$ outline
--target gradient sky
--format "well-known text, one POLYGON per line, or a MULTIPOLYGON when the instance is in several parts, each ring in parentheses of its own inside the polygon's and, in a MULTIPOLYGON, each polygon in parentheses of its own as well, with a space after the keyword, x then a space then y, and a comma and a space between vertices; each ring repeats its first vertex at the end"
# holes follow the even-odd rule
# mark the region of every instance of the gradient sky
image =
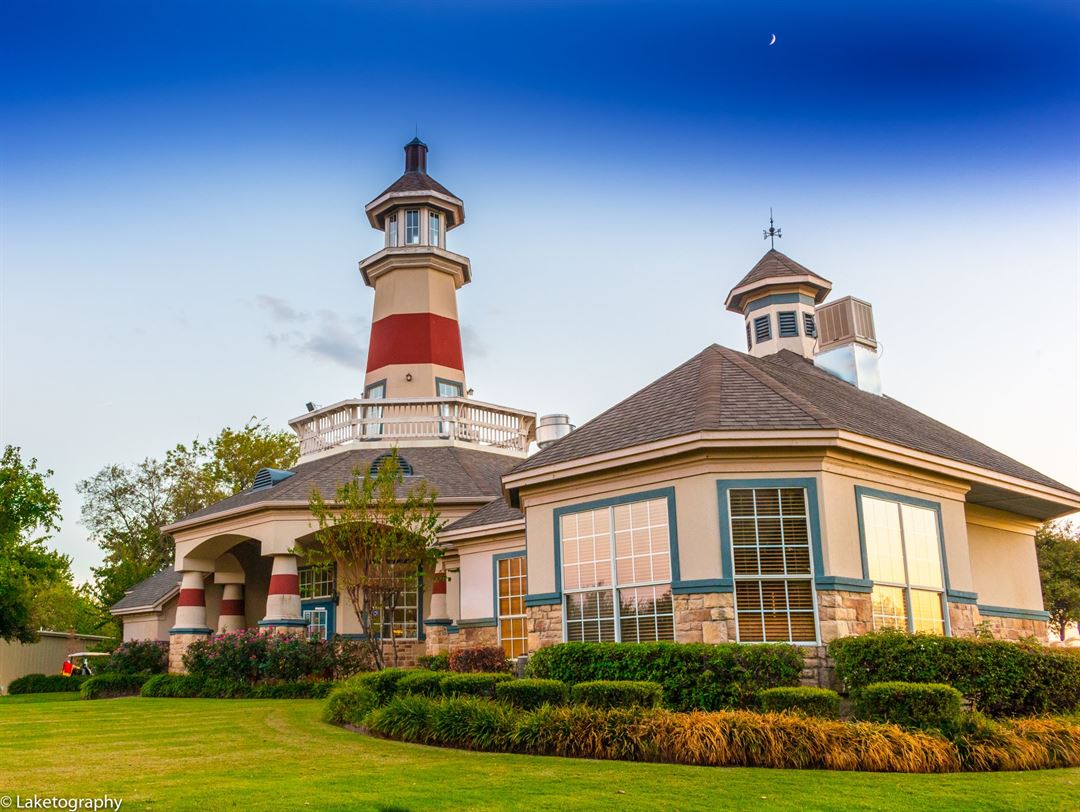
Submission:
POLYGON ((8 1, 0 14, 0 437, 52 469, 65 506, 57 547, 73 556, 80 579, 100 558, 79 524, 75 484, 109 462, 132 462, 256 415, 281 428, 311 400, 324 404, 360 394, 372 298, 355 265, 382 245, 363 217, 363 205, 401 174, 401 146, 417 132, 430 146, 429 171, 466 202, 467 222, 448 236, 450 249, 471 256, 475 281, 459 294, 469 383, 480 399, 586 420, 715 341, 743 350, 742 320, 723 309, 724 295, 768 247, 760 237, 771 205, 785 236, 777 247, 834 282, 834 296, 854 294, 874 303, 886 392, 1075 487, 1080 487, 1080 10, 1067 2, 746 3, 548 2, 28 2, 8 1))

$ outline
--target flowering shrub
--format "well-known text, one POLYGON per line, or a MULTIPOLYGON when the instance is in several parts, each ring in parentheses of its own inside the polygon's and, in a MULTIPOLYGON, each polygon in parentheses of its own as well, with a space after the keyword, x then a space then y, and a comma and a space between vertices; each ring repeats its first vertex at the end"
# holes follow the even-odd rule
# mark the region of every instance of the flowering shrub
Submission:
POLYGON ((297 681, 307 678, 329 679, 342 678, 370 669, 370 660, 366 650, 354 641, 341 638, 326 641, 316 638, 274 634, 254 629, 246 629, 219 635, 207 641, 196 641, 189 646, 184 656, 184 666, 190 674, 215 679, 253 683, 263 680, 297 681))
POLYGON ((101 673, 118 673, 127 674, 148 673, 153 674, 166 673, 168 664, 168 642, 155 640, 135 640, 122 643, 113 650, 105 664, 101 669, 101 673))

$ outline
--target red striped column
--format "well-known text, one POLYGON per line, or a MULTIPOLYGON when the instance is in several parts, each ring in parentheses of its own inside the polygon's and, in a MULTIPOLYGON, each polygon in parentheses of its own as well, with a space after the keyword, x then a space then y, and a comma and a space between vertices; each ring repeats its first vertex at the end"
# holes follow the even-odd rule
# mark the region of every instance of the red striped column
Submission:
POLYGON ((297 556, 293 554, 275 554, 273 558, 272 569, 268 592, 266 614, 263 620, 258 623, 260 627, 276 630, 293 630, 306 628, 307 624, 302 617, 299 589, 299 581, 297 556))
POLYGON ((223 585, 223 596, 220 604, 218 630, 219 633, 241 630, 246 627, 246 620, 245 603, 243 593, 243 584, 230 584, 223 585))
POLYGON ((174 627, 170 630, 172 634, 208 634, 212 631, 207 625, 207 621, 204 582, 205 573, 194 571, 183 571, 182 576, 174 627))
POLYGON ((371 373, 381 368, 394 365, 429 364, 462 371, 464 367, 459 324, 456 319, 432 313, 393 313, 373 322, 369 342, 367 372, 371 373))

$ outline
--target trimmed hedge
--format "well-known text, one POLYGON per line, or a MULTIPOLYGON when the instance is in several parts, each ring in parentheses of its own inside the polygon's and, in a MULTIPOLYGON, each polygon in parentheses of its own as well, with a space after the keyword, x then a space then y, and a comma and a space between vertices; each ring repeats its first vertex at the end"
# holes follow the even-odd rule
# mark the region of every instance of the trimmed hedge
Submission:
POLYGON ((487 673, 510 672, 511 665, 501 646, 480 646, 453 651, 449 656, 448 662, 450 671, 458 673, 487 673))
POLYGON ((380 705, 386 704, 396 694, 398 682, 416 671, 399 668, 387 668, 382 670, 367 673, 353 677, 350 681, 363 685, 371 690, 375 695, 377 700, 380 705))
POLYGON ((80 692, 81 700, 91 700, 113 698, 123 696, 135 696, 139 695, 145 682, 150 679, 152 675, 148 673, 135 674, 122 672, 106 672, 89 678, 81 684, 80 692))
POLYGON ((653 708, 660 704, 663 692, 662 686, 655 682, 643 681, 630 681, 600 680, 575 684, 571 689, 571 701, 575 704, 604 709, 640 707, 653 708))
POLYGON ((838 639, 829 644, 829 652, 836 664, 837 674, 851 692, 873 683, 893 681, 948 684, 959 690, 979 711, 994 716, 1025 716, 1068 712, 1080 707, 1080 656, 1073 652, 1048 649, 1041 646, 972 638, 957 638, 892 631, 883 631, 838 639))
POLYGON ((331 681, 277 681, 252 684, 238 680, 226 680, 194 675, 163 674, 149 677, 143 685, 141 693, 142 697, 171 698, 263 699, 321 699, 326 697, 335 685, 331 681))
POLYGON ((418 667, 432 671, 441 671, 445 672, 450 670, 449 660, 450 654, 445 652, 438 654, 422 656, 418 658, 418 667))
POLYGON ((8 686, 7 692, 12 695, 23 694, 73 692, 78 692, 83 682, 90 677, 74 676, 66 677, 58 675, 30 674, 13 680, 8 686))
POLYGON ((737 707, 756 707, 758 691, 769 688, 798 685, 804 655, 799 648, 788 644, 723 644, 717 645, 658 642, 654 643, 565 643, 540 649, 530 655, 526 675, 531 677, 557 679, 570 684, 598 680, 627 680, 656 682, 662 686, 665 706, 675 710, 714 710, 737 707))
POLYGON ((396 691, 398 695, 440 696, 442 692, 442 682, 446 675, 442 672, 419 670, 407 674, 396 682, 396 691))
POLYGON ((954 742, 937 733, 903 729, 896 725, 828 720, 796 714, 737 711, 677 713, 662 709, 600 709, 573 705, 561 707, 546 705, 532 711, 516 710, 504 704, 469 698, 432 699, 408 695, 368 713, 364 722, 371 733, 403 741, 476 750, 568 757, 625 760, 709 766, 750 766, 774 768, 852 770, 883 772, 934 773, 996 769, 1038 769, 1080 766, 1080 726, 1063 719, 1028 719, 1001 723, 976 719, 957 731, 954 742))
POLYGON ((496 686, 500 683, 514 679, 510 674, 502 673, 451 673, 442 677, 441 686, 443 695, 449 697, 471 696, 491 699, 495 697, 496 686))
POLYGON ((338 724, 361 725, 368 714, 378 706, 378 700, 376 694, 367 686, 354 680, 349 680, 336 686, 329 694, 324 711, 324 719, 331 723, 338 724))
POLYGON ((897 724, 908 728, 939 729, 958 720, 961 712, 962 695, 952 686, 934 683, 883 682, 865 686, 852 693, 854 716, 867 721, 897 724))
POLYGON ((782 712, 791 711, 800 712, 808 716, 835 719, 840 716, 840 697, 836 692, 828 689, 809 687, 780 687, 763 690, 758 696, 761 709, 765 712, 782 712))
POLYGON ((497 683, 495 689, 496 699, 521 709, 531 710, 546 704, 555 706, 567 704, 569 694, 568 685, 557 680, 537 679, 517 679, 497 683))

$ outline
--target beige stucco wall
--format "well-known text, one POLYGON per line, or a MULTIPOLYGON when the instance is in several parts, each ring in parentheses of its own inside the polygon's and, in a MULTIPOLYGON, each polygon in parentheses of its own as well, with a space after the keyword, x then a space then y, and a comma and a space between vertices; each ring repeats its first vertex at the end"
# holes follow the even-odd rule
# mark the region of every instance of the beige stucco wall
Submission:
POLYGON ((494 539, 462 544, 458 549, 458 569, 460 616, 457 620, 489 619, 493 617, 494 607, 494 594, 493 557, 497 554, 525 550, 525 533, 519 533, 503 534, 494 539))
POLYGON ((389 315, 399 313, 430 313, 452 319, 458 320, 455 280, 451 275, 433 268, 398 268, 379 277, 375 284, 375 297, 373 305, 372 321, 376 321, 389 315))
POLYGON ((174 597, 164 604, 160 612, 149 612, 122 616, 124 641, 153 639, 158 640, 169 640, 169 631, 175 624, 175 617, 178 597, 174 597))
POLYGON ((986 509, 969 510, 967 527, 973 580, 972 590, 978 592, 979 605, 1024 609, 1043 610, 1043 604, 1034 539, 1035 525, 1018 517, 986 509))

